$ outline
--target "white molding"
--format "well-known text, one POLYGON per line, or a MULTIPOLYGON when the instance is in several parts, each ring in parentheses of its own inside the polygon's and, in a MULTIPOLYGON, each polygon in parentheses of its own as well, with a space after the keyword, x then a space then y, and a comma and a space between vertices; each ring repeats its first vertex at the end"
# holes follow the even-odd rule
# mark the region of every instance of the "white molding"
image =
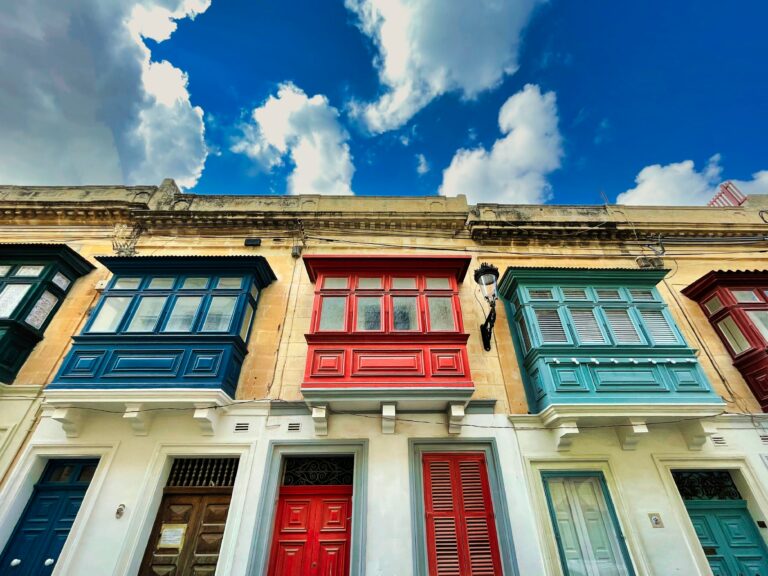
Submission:
POLYGON ((311 416, 314 423, 315 435, 320 436, 327 436, 328 432, 328 406, 313 406, 311 416))
POLYGON ((560 420, 555 430, 556 448, 559 451, 569 451, 575 438, 579 435, 580 431, 575 418, 570 420, 560 420))
POLYGON ((382 404, 382 417, 381 422, 382 430, 382 434, 394 434, 396 426, 396 404, 392 403, 382 404))
POLYGON ((144 389, 135 389, 45 389, 44 394, 44 406, 86 406, 137 403, 150 404, 160 407, 176 408, 181 407, 193 407, 197 404, 228 405, 234 402, 230 396, 221 390, 190 388, 156 389, 144 389))
POLYGON ((202 436, 214 436, 220 417, 220 411, 209 406, 200 406, 195 409, 192 418, 199 425, 202 436))
POLYGON ((647 435, 649 432, 645 419, 632 417, 627 419, 626 423, 617 426, 616 433, 623 450, 635 450, 642 436, 647 435))
POLYGON ((461 434, 462 430, 462 426, 465 416, 465 405, 462 404, 453 403, 449 405, 448 412, 448 433, 456 435, 461 434))
POLYGON ((122 417, 129 422, 135 435, 140 436, 147 436, 150 429, 153 417, 153 413, 144 411, 144 404, 140 403, 130 403, 125 405, 125 412, 122 417))
POLYGON ((54 409, 50 416, 54 420, 60 423, 68 439, 69 438, 77 438, 81 433, 83 425, 83 416, 82 411, 75 408, 63 407, 54 409))
MULTIPOLYGON (((689 419, 696 418, 711 418, 722 414, 724 405, 718 404, 647 404, 627 405, 606 403, 608 404, 585 404, 551 405, 537 415, 532 415, 539 419, 540 423, 546 426, 555 426, 562 420, 569 420, 576 419, 581 423, 588 421, 603 421, 607 419, 628 418, 642 418, 648 423, 661 422, 677 417, 689 419)), ((520 417, 514 414, 509 420, 515 421, 520 417)))

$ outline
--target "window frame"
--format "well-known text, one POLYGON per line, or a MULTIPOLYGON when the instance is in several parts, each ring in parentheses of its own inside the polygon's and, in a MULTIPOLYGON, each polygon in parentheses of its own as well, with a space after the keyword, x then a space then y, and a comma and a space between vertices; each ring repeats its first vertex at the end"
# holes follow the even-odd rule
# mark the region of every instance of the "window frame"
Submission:
MULTIPOLYGON (((98 302, 92 310, 80 335, 99 337, 111 336, 115 337, 150 336, 170 337, 187 336, 213 336, 220 335, 239 336, 242 331, 242 323, 249 305, 253 307, 252 325, 261 290, 252 291, 255 281, 253 274, 222 271, 210 272, 194 271, 176 274, 155 271, 139 272, 118 272, 111 277, 98 302), (152 331, 127 331, 145 297, 164 297, 165 301, 152 331), (129 304, 125 309, 114 331, 91 331, 108 298, 121 296, 130 298, 129 304), (167 331, 166 328, 178 299, 185 297, 201 297, 189 331, 167 331), (214 297, 235 297, 232 313, 227 329, 219 331, 203 331, 203 327, 210 311, 214 297), (205 288, 183 288, 184 281, 190 278, 197 278, 206 276, 208 280, 205 288), (219 281, 223 278, 241 277, 240 288, 218 288, 219 281), (150 288, 150 283, 156 278, 174 278, 170 288, 150 288), (118 281, 128 278, 140 278, 137 288, 116 288, 118 281)), ((251 330, 249 326, 243 343, 247 343, 251 330)))
POLYGON ((54 258, 42 258, 38 256, 13 256, 5 258, 0 258, 0 266, 9 266, 8 272, 0 277, 0 294, 9 285, 29 285, 28 289, 8 315, 0 318, 0 322, 11 322, 20 324, 29 330, 39 335, 43 333, 57 312, 79 276, 64 266, 54 258), (48 312, 39 327, 27 321, 29 315, 47 291, 57 300, 48 312), (43 268, 37 276, 19 276, 15 275, 21 267, 38 266, 43 268), (53 279, 59 275, 63 276, 68 282, 64 289, 53 279))
POLYGON ((350 271, 347 275, 347 288, 324 288, 326 278, 337 278, 345 276, 337 270, 319 273, 316 283, 314 308, 310 329, 311 333, 324 336, 343 335, 353 335, 361 337, 413 337, 429 335, 463 334, 463 329, 457 280, 452 274, 434 271, 415 272, 372 270, 350 271), (323 298, 335 296, 345 298, 345 305, 343 329, 335 330, 321 330, 323 298), (454 330, 432 330, 429 309, 429 301, 430 297, 443 297, 451 299, 452 314, 454 330), (379 297, 381 302, 381 326, 379 330, 358 330, 359 306, 359 298, 379 297), (415 297, 416 307, 416 328, 411 330, 395 330, 394 301, 398 297, 415 297), (360 288, 360 278, 381 278, 381 288, 360 288), (415 288, 393 288, 394 281, 399 278, 415 278, 415 288), (427 288, 428 278, 443 278, 448 280, 448 288, 427 288))

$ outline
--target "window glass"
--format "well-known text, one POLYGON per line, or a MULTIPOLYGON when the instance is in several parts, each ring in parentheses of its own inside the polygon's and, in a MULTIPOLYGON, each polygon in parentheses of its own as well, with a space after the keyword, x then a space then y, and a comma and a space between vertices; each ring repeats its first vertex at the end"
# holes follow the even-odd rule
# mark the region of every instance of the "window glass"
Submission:
POLYGON ((0 318, 9 318, 13 312, 30 289, 32 284, 7 284, 0 293, 0 318))
POLYGON ((751 290, 731 290, 732 293, 737 302, 744 303, 749 303, 760 302, 760 300, 755 292, 751 290))
POLYGON ((186 290, 199 289, 203 289, 207 288, 209 279, 206 277, 189 277, 184 279, 181 289, 186 290))
POLYGON ((245 313, 239 334, 241 339, 246 342, 251 322, 254 312, 253 306, 250 304, 248 304, 245 309, 245 313))
POLYGON ((634 301, 654 301, 655 299, 652 290, 644 289, 631 289, 629 291, 631 296, 634 301))
POLYGON ((20 266, 15 272, 14 276, 21 277, 38 277, 43 272, 44 266, 33 265, 28 265, 26 266, 20 266))
POLYGON ((582 288, 563 288, 563 295, 566 300, 586 300, 587 298, 586 290, 582 288))
POLYGON ((747 314, 750 319, 766 341, 768 341, 768 311, 764 310, 752 310, 747 312, 747 314))
POLYGON ((451 289, 450 279, 446 278, 428 277, 426 280, 426 288, 429 289, 440 290, 451 289))
POLYGON ((218 279, 216 287, 218 289, 240 289, 242 285, 242 277, 224 277, 218 279))
POLYGON ((105 298, 96 318, 91 325, 89 331, 92 332, 115 332, 121 321, 132 299, 130 296, 111 296, 105 298))
POLYGON ((393 326, 394 330, 402 331, 411 330, 418 330, 417 307, 417 298, 414 296, 392 296, 393 322, 393 326))
POLYGON ((251 296, 254 300, 257 300, 259 295, 259 291, 258 287, 254 284, 251 284, 249 291, 251 296))
POLYGON ((361 289, 382 289, 382 279, 379 277, 361 277, 358 281, 358 287, 361 289))
POLYGON ((739 354, 747 350, 751 347, 748 341, 736 323, 731 316, 727 316, 716 324, 735 354, 739 354))
POLYGON ((323 283, 323 288, 328 289, 346 289, 348 284, 348 279, 345 277, 325 277, 323 283))
POLYGON ((710 315, 715 313, 722 309, 723 305, 721 301, 718 296, 714 296, 708 300, 704 304, 704 306, 707 310, 710 315))
POLYGON ((529 288, 528 292, 531 299, 552 300, 553 298, 551 289, 547 289, 529 288))
POLYGON ((12 266, 8 265, 0 265, 0 277, 6 276, 9 272, 12 266))
POLYGON ((567 342, 567 336, 557 309, 549 308, 547 309, 536 309, 535 312, 542 338, 544 343, 556 343, 567 342))
POLYGON ((630 344, 633 343, 641 343, 642 340, 627 310, 619 308, 605 309, 605 315, 618 343, 630 344))
POLYGON ((221 332, 228 331, 229 329, 237 300, 237 296, 214 296, 211 301, 202 330, 203 332, 221 332))
POLYGON ((337 331, 346 329, 345 328, 346 297, 340 296, 326 296, 322 298, 320 320, 319 329, 325 331, 337 331))
POLYGON ((428 304, 430 323, 430 329, 434 331, 451 331, 456 329, 453 311, 453 299, 450 297, 428 297, 428 304))
POLYGON ((87 465, 82 467, 78 476, 77 482, 90 482, 94 476, 97 466, 95 465, 87 465))
POLYGON ((531 343, 527 325, 524 319, 520 318, 518 321, 518 324, 523 341, 524 351, 526 354, 531 348, 531 343))
POLYGON ((359 331, 376 331, 381 330, 381 297, 357 297, 357 324, 356 329, 359 331))
POLYGON ((57 464, 51 471, 48 480, 50 482, 66 482, 71 480, 71 477, 74 471, 74 466, 69 464, 65 465, 61 464, 57 464))
POLYGON ((153 277, 150 281, 148 288, 151 289, 163 290, 167 290, 172 289, 176 278, 170 277, 153 277))
POLYGON ((201 296, 184 296, 176 298, 172 311, 166 324, 163 330, 165 332, 187 332, 191 331, 201 300, 201 296))
POLYGON ((416 289, 416 278, 410 277, 396 277, 392 279, 392 289, 397 290, 409 290, 416 289))
POLYGON ((25 320, 26 323, 35 328, 40 329, 55 306, 58 302, 59 299, 49 291, 45 291, 38 300, 28 314, 25 320))
POLYGON ((618 289, 596 289, 596 292, 599 300, 620 300, 621 298, 620 293, 618 289))
POLYGON ((128 332, 152 332, 155 328, 166 301, 167 297, 145 297, 141 298, 138 306, 132 317, 126 330, 128 332))
POLYGON ((117 279, 114 284, 113 289, 120 289, 133 290, 138 289, 142 278, 127 277, 123 277, 117 279))
POLYGON ((71 280, 66 276, 60 272, 56 272, 51 281, 63 291, 67 290, 71 283, 71 280))

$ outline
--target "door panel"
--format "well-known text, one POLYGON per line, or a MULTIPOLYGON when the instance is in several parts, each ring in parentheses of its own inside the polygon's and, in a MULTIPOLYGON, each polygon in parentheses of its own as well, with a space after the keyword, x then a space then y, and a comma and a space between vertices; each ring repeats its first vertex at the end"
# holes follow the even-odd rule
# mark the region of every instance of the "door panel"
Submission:
POLYGON ((97 461, 91 460, 50 460, 40 481, 36 484, 26 508, 4 550, 0 557, 0 576, 48 576, 53 572, 81 505, 92 475, 82 475, 83 468, 95 468, 97 461))
POLYGON ((270 559, 269 572, 271 576, 345 576, 349 573, 349 547, 351 528, 351 506, 352 486, 282 486, 275 517, 274 539, 270 559))

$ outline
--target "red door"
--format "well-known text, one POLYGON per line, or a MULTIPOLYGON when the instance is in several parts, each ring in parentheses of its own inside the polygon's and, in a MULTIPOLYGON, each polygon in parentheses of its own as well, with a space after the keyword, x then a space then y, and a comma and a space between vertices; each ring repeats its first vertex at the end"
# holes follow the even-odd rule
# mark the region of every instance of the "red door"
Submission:
POLYGON ((498 576, 502 574, 492 501, 490 494, 484 453, 431 453, 423 456, 424 489, 429 570, 430 576, 498 576))
POLYGON ((347 576, 349 570, 352 485, 332 485, 328 486, 281 486, 276 515, 273 546, 270 557, 269 576, 347 576))

